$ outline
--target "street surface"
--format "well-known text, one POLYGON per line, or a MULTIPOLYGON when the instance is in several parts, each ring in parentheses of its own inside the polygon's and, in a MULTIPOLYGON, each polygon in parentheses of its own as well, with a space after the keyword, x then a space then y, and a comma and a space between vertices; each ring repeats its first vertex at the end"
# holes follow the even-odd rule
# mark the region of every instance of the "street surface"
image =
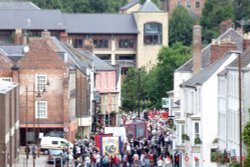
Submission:
MULTIPOLYGON (((24 154, 20 154, 19 161, 20 162, 16 163, 16 167, 53 167, 56 165, 52 164, 47 164, 47 155, 42 155, 38 158, 35 159, 35 166, 33 166, 33 159, 31 155, 30 156, 27 163, 26 159, 26 155, 24 154)), ((69 167, 73 167, 73 165, 69 165, 67 166, 65 163, 64 167, 69 167)))

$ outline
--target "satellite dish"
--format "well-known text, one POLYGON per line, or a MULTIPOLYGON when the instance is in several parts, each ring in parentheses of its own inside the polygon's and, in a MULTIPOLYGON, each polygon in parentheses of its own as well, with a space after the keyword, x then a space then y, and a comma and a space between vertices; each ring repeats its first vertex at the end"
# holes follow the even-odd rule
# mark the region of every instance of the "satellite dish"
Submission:
POLYGON ((23 50, 25 54, 26 53, 29 51, 29 47, 28 46, 24 46, 23 50))

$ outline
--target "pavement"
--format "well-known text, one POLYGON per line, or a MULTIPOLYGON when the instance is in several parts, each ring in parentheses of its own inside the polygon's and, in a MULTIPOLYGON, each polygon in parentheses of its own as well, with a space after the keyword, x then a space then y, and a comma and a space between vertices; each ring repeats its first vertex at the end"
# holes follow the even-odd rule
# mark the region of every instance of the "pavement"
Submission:
MULTIPOLYGON (((24 152, 24 148, 21 147, 20 149, 20 153, 18 161, 15 163, 15 167, 55 167, 55 165, 53 164, 48 164, 47 161, 48 156, 46 155, 41 155, 38 157, 33 161, 33 159, 32 154, 29 155, 29 159, 26 159, 26 156, 24 152)), ((62 167, 73 167, 73 162, 72 162, 68 164, 66 164, 62 167)))

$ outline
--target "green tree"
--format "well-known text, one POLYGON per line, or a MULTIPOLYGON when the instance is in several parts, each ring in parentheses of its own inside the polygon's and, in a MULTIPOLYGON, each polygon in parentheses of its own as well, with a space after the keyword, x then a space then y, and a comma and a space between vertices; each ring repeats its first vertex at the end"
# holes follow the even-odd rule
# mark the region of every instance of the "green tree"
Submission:
POLYGON ((192 41, 192 27, 194 23, 194 21, 192 17, 190 15, 186 8, 182 6, 178 6, 178 7, 174 9, 172 16, 170 20, 169 27, 169 41, 170 45, 171 45, 177 42, 181 42, 185 45, 191 45, 192 41))
POLYGON ((139 74, 137 73, 139 72, 138 69, 134 68, 130 68, 125 79, 122 84, 121 97, 122 95, 122 106, 123 110, 128 111, 133 111, 137 110, 138 106, 138 75, 140 74, 140 96, 141 98, 146 96, 146 91, 145 93, 146 87, 146 77, 147 73, 145 69, 146 68, 141 68, 139 74))
POLYGON ((234 17, 234 11, 233 4, 232 0, 222 0, 224 1, 218 0, 209 0, 205 2, 204 7, 202 11, 202 16, 200 22, 200 23, 203 28, 203 39, 204 43, 210 43, 212 39, 217 37, 219 33, 219 25, 221 22, 230 18, 233 19, 234 17))
MULTIPOLYGON (((242 136, 244 144, 246 145, 247 150, 247 154, 246 158, 244 162, 244 166, 250 166, 250 122, 247 122, 244 128, 242 136)), ((249 112, 250 114, 250 110, 249 108, 249 112)))
POLYGON ((240 24, 241 20, 245 20, 246 22, 245 21, 245 26, 243 28, 245 32, 249 32, 250 30, 250 24, 249 26, 250 22, 249 23, 250 15, 250 1, 248 0, 234 0, 234 8, 236 25, 237 27, 241 26, 240 24))
POLYGON ((73 0, 69 1, 61 0, 31 0, 34 4, 38 5, 40 8, 45 9, 59 9, 63 11, 64 12, 83 13, 106 13, 104 12, 111 13, 117 13, 121 7, 127 3, 127 1, 125 0, 79 0, 73 0))
POLYGON ((155 102, 155 107, 160 109, 161 105, 161 99, 162 97, 166 97, 166 92, 172 90, 173 88, 173 79, 174 71, 183 64, 189 59, 191 58, 191 48, 183 45, 183 44, 178 42, 174 44, 170 47, 162 47, 159 53, 158 58, 157 70, 155 87, 156 87, 154 95, 156 101, 155 102))

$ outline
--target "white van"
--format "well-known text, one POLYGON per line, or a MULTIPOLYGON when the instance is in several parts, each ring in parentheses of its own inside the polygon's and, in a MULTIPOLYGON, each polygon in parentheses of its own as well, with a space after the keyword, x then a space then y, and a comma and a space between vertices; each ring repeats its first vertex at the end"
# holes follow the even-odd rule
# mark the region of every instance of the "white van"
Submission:
POLYGON ((51 149, 62 149, 66 146, 67 146, 71 149, 73 148, 73 144, 65 139, 64 138, 56 137, 55 137, 46 136, 41 138, 40 149, 41 152, 44 152, 44 154, 48 154, 48 150, 51 149))

